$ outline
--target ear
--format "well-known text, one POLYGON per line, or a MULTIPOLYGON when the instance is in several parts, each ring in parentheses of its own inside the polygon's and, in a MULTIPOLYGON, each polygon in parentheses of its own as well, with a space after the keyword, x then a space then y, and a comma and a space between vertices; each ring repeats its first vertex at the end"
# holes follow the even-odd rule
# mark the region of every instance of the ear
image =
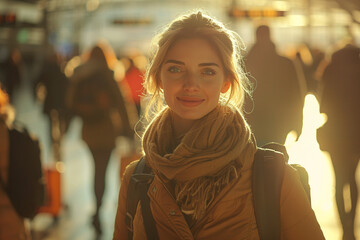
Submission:
POLYGON ((223 84, 222 88, 221 89, 221 93, 226 93, 229 89, 231 85, 231 84, 230 80, 226 80, 223 84))

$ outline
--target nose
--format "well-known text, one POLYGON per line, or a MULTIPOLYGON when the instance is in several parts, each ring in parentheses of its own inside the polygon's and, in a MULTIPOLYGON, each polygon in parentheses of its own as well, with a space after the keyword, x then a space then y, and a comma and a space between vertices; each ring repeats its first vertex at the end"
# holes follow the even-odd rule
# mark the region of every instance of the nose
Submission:
POLYGON ((184 90, 189 91, 198 91, 199 89, 199 85, 198 83, 196 74, 192 73, 186 73, 184 77, 184 86, 183 84, 184 90))

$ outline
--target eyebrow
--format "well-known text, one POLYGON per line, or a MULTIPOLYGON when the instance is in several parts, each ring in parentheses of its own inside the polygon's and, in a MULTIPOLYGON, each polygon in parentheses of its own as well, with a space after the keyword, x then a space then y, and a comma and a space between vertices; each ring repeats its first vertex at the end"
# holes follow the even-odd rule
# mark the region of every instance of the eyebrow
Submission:
MULTIPOLYGON (((185 63, 177 60, 175 60, 169 59, 171 60, 167 60, 165 63, 165 64, 169 63, 173 63, 181 65, 185 65, 185 63)), ((199 66, 215 66, 220 67, 217 63, 213 63, 212 62, 208 63, 201 63, 197 65, 199 66)))
POLYGON ((165 63, 165 64, 169 63, 173 63, 181 65, 185 65, 185 63, 180 61, 169 59, 171 60, 167 60, 165 63))
POLYGON ((214 63, 202 63, 198 65, 201 66, 215 66, 220 67, 218 64, 214 63))

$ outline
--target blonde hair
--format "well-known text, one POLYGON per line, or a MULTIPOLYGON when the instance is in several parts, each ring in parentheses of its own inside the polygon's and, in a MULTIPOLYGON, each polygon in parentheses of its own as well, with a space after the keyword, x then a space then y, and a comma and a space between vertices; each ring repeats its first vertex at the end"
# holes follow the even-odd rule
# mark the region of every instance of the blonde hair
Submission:
POLYGON ((144 87, 148 95, 150 95, 150 100, 144 115, 149 116, 151 110, 159 111, 163 106, 163 93, 160 87, 160 71, 165 57, 168 51, 179 38, 192 38, 199 37, 208 40, 217 50, 222 61, 227 79, 231 82, 230 90, 220 96, 220 102, 224 104, 229 104, 241 110, 243 106, 246 92, 250 97, 251 86, 243 67, 243 61, 241 51, 244 50, 244 45, 238 34, 226 28, 222 23, 200 11, 179 17, 166 26, 164 30, 153 39, 153 51, 151 55, 150 60, 145 76, 144 87))

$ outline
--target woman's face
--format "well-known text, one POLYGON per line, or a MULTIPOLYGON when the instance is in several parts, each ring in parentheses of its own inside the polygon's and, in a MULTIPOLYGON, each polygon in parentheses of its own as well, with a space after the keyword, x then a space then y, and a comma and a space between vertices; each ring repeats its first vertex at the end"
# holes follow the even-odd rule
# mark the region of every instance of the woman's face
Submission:
POLYGON ((226 92, 230 86, 230 82, 226 80, 223 66, 221 60, 213 46, 206 40, 199 38, 187 38, 178 40, 169 50, 166 55, 160 72, 161 86, 164 92, 165 101, 179 119, 186 120, 193 120, 200 119, 214 109, 218 105, 221 92, 226 92))

